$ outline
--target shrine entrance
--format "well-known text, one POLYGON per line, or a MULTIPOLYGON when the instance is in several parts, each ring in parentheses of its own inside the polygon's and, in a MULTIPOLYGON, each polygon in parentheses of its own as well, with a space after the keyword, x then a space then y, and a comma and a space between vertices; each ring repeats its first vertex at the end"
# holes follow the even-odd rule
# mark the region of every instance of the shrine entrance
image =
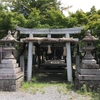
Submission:
POLYGON ((58 43, 54 42, 50 42, 48 43, 44 43, 40 44, 40 55, 41 59, 39 60, 41 61, 40 66, 42 68, 65 68, 66 66, 66 50, 65 46, 66 48, 66 43, 62 42, 56 42, 58 43))
MULTIPOLYGON (((53 63, 55 64, 55 60, 59 59, 58 60, 58 64, 62 62, 59 61, 62 59, 66 61, 65 62, 64 64, 67 68, 67 75, 66 75, 69 82, 73 81, 72 80, 72 68, 71 53, 70 42, 78 42, 78 40, 70 37, 70 34, 76 34, 81 33, 82 28, 83 29, 82 27, 72 28, 55 29, 31 29, 19 27, 17 27, 16 30, 20 31, 20 34, 29 34, 29 37, 23 38, 20 40, 23 42, 28 42, 28 55, 27 70, 27 81, 30 81, 32 77, 32 56, 34 52, 35 54, 35 49, 34 45, 33 47, 34 43, 38 43, 39 45, 43 47, 42 45, 43 43, 46 47, 46 42, 47 44, 48 49, 47 51, 49 55, 48 57, 46 54, 46 59, 47 61, 50 60, 49 62, 50 64, 53 63), (55 44, 59 43, 58 46, 60 43, 65 44, 63 48, 63 52, 61 54, 60 50, 61 52, 61 48, 51 50, 51 45, 52 47, 55 46, 50 44, 54 44, 57 43, 55 44), (63 37, 59 38, 52 38, 53 33, 54 34, 58 35, 61 34, 63 35, 63 37), (44 34, 48 36, 46 37, 34 37, 37 33, 37 35, 40 34, 44 34), (66 56, 65 60, 63 57, 63 56, 66 56), (54 53, 51 53, 52 52, 54 53)), ((39 53, 41 52, 39 51, 38 51, 39 53)))

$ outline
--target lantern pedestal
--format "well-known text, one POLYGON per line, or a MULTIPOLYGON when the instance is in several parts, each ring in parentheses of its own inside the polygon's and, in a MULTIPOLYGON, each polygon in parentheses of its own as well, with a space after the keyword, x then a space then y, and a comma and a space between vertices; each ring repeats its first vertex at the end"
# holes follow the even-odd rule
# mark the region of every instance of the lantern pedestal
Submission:
POLYGON ((19 68, 17 62, 16 64, 16 59, 4 59, 1 61, 0 68, 0 91, 15 91, 19 89, 19 87, 21 87, 23 80, 23 74, 20 69, 20 66, 19 68))

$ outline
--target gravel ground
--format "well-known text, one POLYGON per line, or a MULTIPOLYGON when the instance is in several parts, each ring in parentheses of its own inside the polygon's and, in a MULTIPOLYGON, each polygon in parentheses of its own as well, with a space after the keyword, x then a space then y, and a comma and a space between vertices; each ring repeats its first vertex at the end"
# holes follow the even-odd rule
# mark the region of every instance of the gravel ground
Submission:
POLYGON ((91 100, 91 97, 83 95, 78 94, 73 91, 69 91, 65 94, 61 93, 62 92, 57 91, 57 87, 53 86, 48 86, 50 87, 46 87, 44 88, 45 92, 46 93, 42 93, 38 91, 37 90, 36 94, 34 94, 28 91, 22 91, 20 90, 16 92, 0 92, 0 100, 91 100))
MULTIPOLYGON (((70 91, 66 91, 68 92, 64 93, 65 91, 61 89, 61 91, 59 90, 58 92, 58 87, 53 85, 54 86, 48 86, 43 88, 43 90, 38 91, 34 94, 32 91, 32 88, 31 88, 27 91, 24 90, 24 92, 21 88, 19 91, 15 92, 1 92, 0 90, 0 100, 89 100, 93 99, 89 96, 83 95, 78 94, 72 90, 70 91)), ((49 72, 51 73, 47 72, 49 73, 40 73, 40 75, 41 75, 39 80, 37 81, 47 83, 48 81, 48 83, 52 81, 58 83, 62 83, 66 81, 66 80, 63 75, 63 73, 55 72, 57 73, 53 73, 49 72)), ((61 70, 60 68, 59 70, 61 70)), ((58 71, 57 69, 56 71, 58 71)), ((54 72, 54 69, 53 70, 54 72)))

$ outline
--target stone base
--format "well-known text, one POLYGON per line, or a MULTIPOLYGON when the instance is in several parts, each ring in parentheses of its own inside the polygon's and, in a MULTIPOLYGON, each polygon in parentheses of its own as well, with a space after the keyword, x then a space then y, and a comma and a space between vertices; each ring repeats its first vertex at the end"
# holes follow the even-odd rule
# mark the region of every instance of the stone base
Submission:
POLYGON ((76 76, 75 83, 75 88, 79 90, 79 89, 84 91, 85 90, 90 91, 94 91, 98 92, 100 88, 100 80, 85 80, 87 81, 83 80, 85 81, 81 80, 79 80, 76 76), (85 87, 84 88, 84 86, 85 86, 85 87))
POLYGON ((18 63, 16 63, 16 59, 4 59, 1 61, 0 68, 0 91, 16 91, 21 87, 23 80, 23 76, 24 78, 23 74, 24 75, 23 72, 22 73, 20 67, 18 67, 18 63))
POLYGON ((88 90, 86 91, 91 91, 89 90, 94 91, 98 91, 98 90, 100 87, 100 74, 95 75, 97 74, 93 75, 92 73, 91 75, 85 74, 83 75, 76 72, 75 73, 75 88, 78 89, 83 89, 84 90, 84 83, 86 87, 85 88, 86 89, 88 90))
POLYGON ((97 61, 93 59, 91 60, 82 60, 82 63, 87 64, 96 64, 97 62, 97 61))
POLYGON ((0 91, 16 91, 22 86, 23 80, 23 76, 20 77, 16 79, 0 79, 0 91))

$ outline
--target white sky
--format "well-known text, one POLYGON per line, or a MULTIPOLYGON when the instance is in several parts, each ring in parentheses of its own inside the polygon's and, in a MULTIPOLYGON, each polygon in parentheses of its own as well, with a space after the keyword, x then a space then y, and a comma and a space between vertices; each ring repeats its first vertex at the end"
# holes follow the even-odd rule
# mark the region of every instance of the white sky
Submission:
MULTIPOLYGON (((74 12, 81 9, 85 12, 90 11, 90 8, 93 6, 97 7, 96 8, 96 10, 100 9, 100 0, 59 0, 57 1, 61 1, 62 5, 62 6, 67 7, 67 6, 71 6, 73 7, 69 9, 70 12, 74 12)), ((64 13, 67 17, 68 15, 67 11, 64 11, 64 13)))

